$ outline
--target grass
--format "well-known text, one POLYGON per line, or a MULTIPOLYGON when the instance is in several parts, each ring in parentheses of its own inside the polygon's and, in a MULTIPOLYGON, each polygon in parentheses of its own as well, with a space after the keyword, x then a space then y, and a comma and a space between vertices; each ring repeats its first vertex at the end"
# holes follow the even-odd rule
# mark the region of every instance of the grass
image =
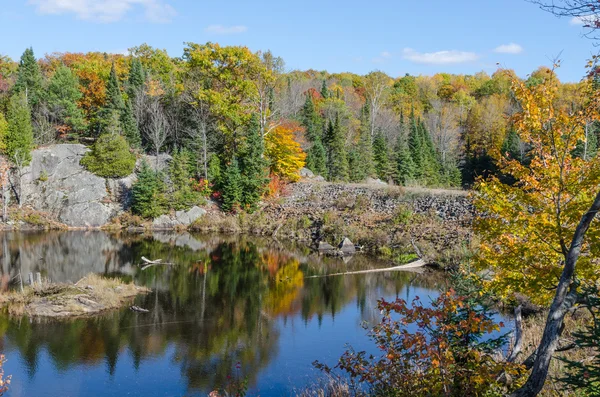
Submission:
POLYGON ((5 307, 10 315, 20 316, 24 315, 36 317, 75 317, 91 315, 107 310, 118 308, 139 294, 149 292, 147 288, 138 287, 131 283, 127 283, 115 278, 107 278, 94 274, 90 274, 74 284, 65 284, 43 283, 25 288, 22 293, 14 291, 0 295, 0 305, 5 307))
POLYGON ((349 397, 352 395, 350 387, 347 382, 329 375, 312 385, 307 387, 304 389, 296 392, 295 397, 349 397))

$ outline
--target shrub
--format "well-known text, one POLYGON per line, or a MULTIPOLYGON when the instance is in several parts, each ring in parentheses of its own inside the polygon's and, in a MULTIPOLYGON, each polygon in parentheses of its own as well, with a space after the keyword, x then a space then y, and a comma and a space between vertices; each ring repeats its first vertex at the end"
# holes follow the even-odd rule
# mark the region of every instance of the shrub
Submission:
MULTIPOLYGON (((354 385, 368 390, 370 396, 463 396, 502 395, 505 391, 497 379, 503 372, 513 376, 521 373, 521 365, 497 362, 492 354, 506 343, 506 336, 493 337, 493 333, 499 331, 501 324, 496 324, 487 310, 451 290, 442 294, 426 308, 417 296, 410 307, 400 298, 394 302, 378 301, 378 308, 384 317, 371 331, 370 337, 381 352, 377 357, 367 356, 366 352, 356 352, 351 349, 344 353, 335 367, 347 373, 354 385)), ((332 369, 320 363, 314 363, 317 367, 331 374, 332 369)))
POLYGON ((128 144, 124 137, 114 134, 108 133, 100 136, 93 146, 91 151, 87 153, 81 160, 81 165, 91 172, 99 176, 106 178, 117 178, 124 177, 133 173, 136 161, 135 155, 130 152, 128 144))

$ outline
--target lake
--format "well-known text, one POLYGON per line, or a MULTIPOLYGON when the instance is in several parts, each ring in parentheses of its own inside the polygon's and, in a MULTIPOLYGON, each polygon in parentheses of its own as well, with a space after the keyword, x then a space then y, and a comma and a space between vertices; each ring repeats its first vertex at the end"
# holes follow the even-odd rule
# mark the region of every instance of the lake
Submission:
POLYGON ((91 272, 118 277, 153 289, 150 294, 136 298, 134 304, 146 309, 149 313, 132 312, 128 307, 88 319, 58 320, 0 317, 0 349, 6 356, 5 373, 13 376, 8 396, 204 396, 236 377, 248 378, 249 395, 272 396, 290 395, 296 390, 316 383, 322 374, 311 365, 316 360, 333 365, 349 343, 360 351, 372 349, 362 323, 372 324, 380 319, 375 305, 382 296, 387 299, 437 296, 437 277, 407 272, 389 272, 323 277, 328 274, 385 267, 390 265, 361 255, 344 259, 320 257, 303 246, 269 239, 229 236, 156 233, 149 235, 125 234, 114 235, 103 232, 47 232, 43 233, 0 233, 0 283, 3 289, 17 287, 19 276, 38 272, 53 282, 75 282, 91 272), (142 271, 140 265, 142 256, 175 264, 171 266, 154 266, 142 271))

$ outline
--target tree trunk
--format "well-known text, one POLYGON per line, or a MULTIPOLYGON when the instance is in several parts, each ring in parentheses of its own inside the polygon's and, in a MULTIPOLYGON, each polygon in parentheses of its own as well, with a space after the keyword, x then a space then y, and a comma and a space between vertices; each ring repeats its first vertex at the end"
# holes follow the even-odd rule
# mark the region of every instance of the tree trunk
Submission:
POLYGON ((598 193, 590 208, 582 217, 574 234, 569 250, 566 255, 563 270, 547 319, 541 342, 537 349, 537 353, 530 376, 524 385, 514 393, 511 397, 525 397, 536 396, 542 389, 546 380, 551 360, 558 346, 558 342, 563 326, 563 322, 566 315, 575 304, 577 300, 577 285, 574 278, 577 260, 581 252, 584 237, 591 223, 600 209, 600 193, 598 193))

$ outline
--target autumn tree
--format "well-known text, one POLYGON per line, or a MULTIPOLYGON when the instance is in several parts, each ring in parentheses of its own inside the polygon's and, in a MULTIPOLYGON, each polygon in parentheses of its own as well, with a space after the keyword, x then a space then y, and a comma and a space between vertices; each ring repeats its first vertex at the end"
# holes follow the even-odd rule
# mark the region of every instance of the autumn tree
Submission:
POLYGON ((385 104, 392 83, 392 79, 384 73, 380 71, 374 71, 365 76, 365 90, 369 107, 370 123, 370 127, 369 129, 371 137, 374 137, 376 132, 376 122, 382 108, 385 104))
POLYGON ((285 123, 277 127, 266 136, 266 150, 265 154, 270 163, 271 172, 283 178, 291 181, 295 181, 299 179, 299 170, 305 165, 306 155, 301 148, 299 143, 295 139, 294 134, 302 129, 295 123, 285 123))
POLYGON ((525 294, 535 303, 551 305, 541 342, 538 347, 529 380, 514 396, 532 396, 540 392, 546 379, 551 358, 558 347, 558 340, 563 329, 565 316, 578 304, 581 283, 597 282, 596 258, 600 249, 599 231, 589 228, 600 206, 600 194, 597 190, 600 183, 600 165, 598 157, 587 160, 572 155, 577 143, 585 138, 585 125, 588 120, 597 118, 598 98, 596 94, 584 109, 574 112, 557 105, 557 86, 549 79, 534 85, 517 80, 512 83, 515 95, 523 110, 515 115, 513 122, 520 139, 530 148, 528 165, 495 149, 492 153, 502 173, 511 177, 513 183, 503 183, 496 175, 478 182, 474 205, 486 217, 480 217, 474 226, 482 240, 477 256, 478 267, 492 272, 486 287, 508 300, 517 293, 525 294))

